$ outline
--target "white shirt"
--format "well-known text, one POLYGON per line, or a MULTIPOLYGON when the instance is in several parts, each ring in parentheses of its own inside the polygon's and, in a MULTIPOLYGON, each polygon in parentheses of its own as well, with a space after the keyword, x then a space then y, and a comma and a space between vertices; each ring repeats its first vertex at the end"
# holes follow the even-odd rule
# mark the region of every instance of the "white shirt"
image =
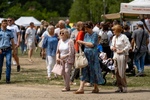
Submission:
POLYGON ((14 44, 17 44, 18 43, 17 34, 17 33, 21 31, 19 30, 18 26, 13 24, 14 25, 8 26, 7 25, 7 29, 11 30, 13 32, 14 40, 14 44))
POLYGON ((111 49, 114 47, 116 47, 117 50, 124 50, 125 51, 125 55, 128 55, 128 52, 131 47, 129 40, 126 35, 122 34, 119 34, 121 35, 116 38, 116 36, 113 36, 112 41, 111 49))
POLYGON ((42 34, 42 37, 44 37, 49 34, 47 30, 42 34))
POLYGON ((97 32, 95 33, 99 34, 100 30, 96 25, 93 29, 93 32, 97 32))
POLYGON ((69 44, 69 39, 68 39, 65 41, 60 40, 59 50, 60 52, 60 57, 62 57, 67 54, 69 53, 69 46, 68 42, 69 44))
POLYGON ((26 31, 27 37, 27 42, 35 42, 36 29, 34 28, 31 29, 30 26, 29 29, 28 27, 26 31))
POLYGON ((54 34, 57 34, 59 37, 60 32, 60 28, 56 28, 54 31, 54 34))

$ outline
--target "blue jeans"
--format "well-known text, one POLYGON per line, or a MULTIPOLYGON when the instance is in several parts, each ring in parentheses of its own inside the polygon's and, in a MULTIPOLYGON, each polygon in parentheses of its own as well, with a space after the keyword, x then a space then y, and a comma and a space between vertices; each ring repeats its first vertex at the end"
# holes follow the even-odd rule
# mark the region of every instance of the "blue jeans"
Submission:
POLYGON ((144 68, 145 60, 146 52, 144 53, 140 53, 140 56, 134 58, 134 63, 136 66, 139 73, 143 72, 142 73, 144 72, 144 68))
POLYGON ((23 52, 27 50, 27 47, 25 43, 25 40, 22 40, 21 42, 21 46, 20 44, 22 55, 23 53, 23 52))
MULTIPOLYGON (((0 54, 0 76, 1 76, 2 73, 3 61, 4 61, 4 57, 6 57, 6 81, 10 81, 10 74, 11 74, 11 58, 12 58, 12 50, 10 49, 6 51, 3 51, 2 54, 0 54)), ((1 77, 0 77, 1 78, 1 77)))

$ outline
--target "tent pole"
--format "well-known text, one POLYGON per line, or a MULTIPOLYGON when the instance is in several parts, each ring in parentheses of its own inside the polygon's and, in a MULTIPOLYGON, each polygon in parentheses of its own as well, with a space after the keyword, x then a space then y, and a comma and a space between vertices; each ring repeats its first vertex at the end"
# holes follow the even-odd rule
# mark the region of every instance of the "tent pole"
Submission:
POLYGON ((123 19, 122 21, 123 16, 122 12, 121 14, 120 12, 120 24, 123 25, 123 19))

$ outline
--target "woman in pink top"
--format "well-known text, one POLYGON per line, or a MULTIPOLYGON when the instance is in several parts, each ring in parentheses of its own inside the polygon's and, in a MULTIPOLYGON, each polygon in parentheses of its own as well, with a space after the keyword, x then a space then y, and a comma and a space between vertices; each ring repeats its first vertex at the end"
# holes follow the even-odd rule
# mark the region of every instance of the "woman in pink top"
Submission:
POLYGON ((57 49, 56 58, 57 63, 60 63, 60 61, 63 61, 64 65, 63 63, 64 67, 64 76, 63 74, 64 82, 65 86, 63 90, 62 88, 62 92, 69 91, 70 91, 70 77, 71 67, 73 66, 74 62, 75 55, 74 44, 73 40, 70 39, 70 35, 67 29, 62 29, 60 32, 60 39, 58 43, 57 49))

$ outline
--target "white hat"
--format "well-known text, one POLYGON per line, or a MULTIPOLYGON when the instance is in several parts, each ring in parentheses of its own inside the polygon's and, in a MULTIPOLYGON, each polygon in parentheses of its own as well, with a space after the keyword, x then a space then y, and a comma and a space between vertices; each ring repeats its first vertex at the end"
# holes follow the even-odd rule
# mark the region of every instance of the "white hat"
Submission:
POLYGON ((143 22, 142 21, 138 21, 137 24, 138 25, 143 25, 143 22))

